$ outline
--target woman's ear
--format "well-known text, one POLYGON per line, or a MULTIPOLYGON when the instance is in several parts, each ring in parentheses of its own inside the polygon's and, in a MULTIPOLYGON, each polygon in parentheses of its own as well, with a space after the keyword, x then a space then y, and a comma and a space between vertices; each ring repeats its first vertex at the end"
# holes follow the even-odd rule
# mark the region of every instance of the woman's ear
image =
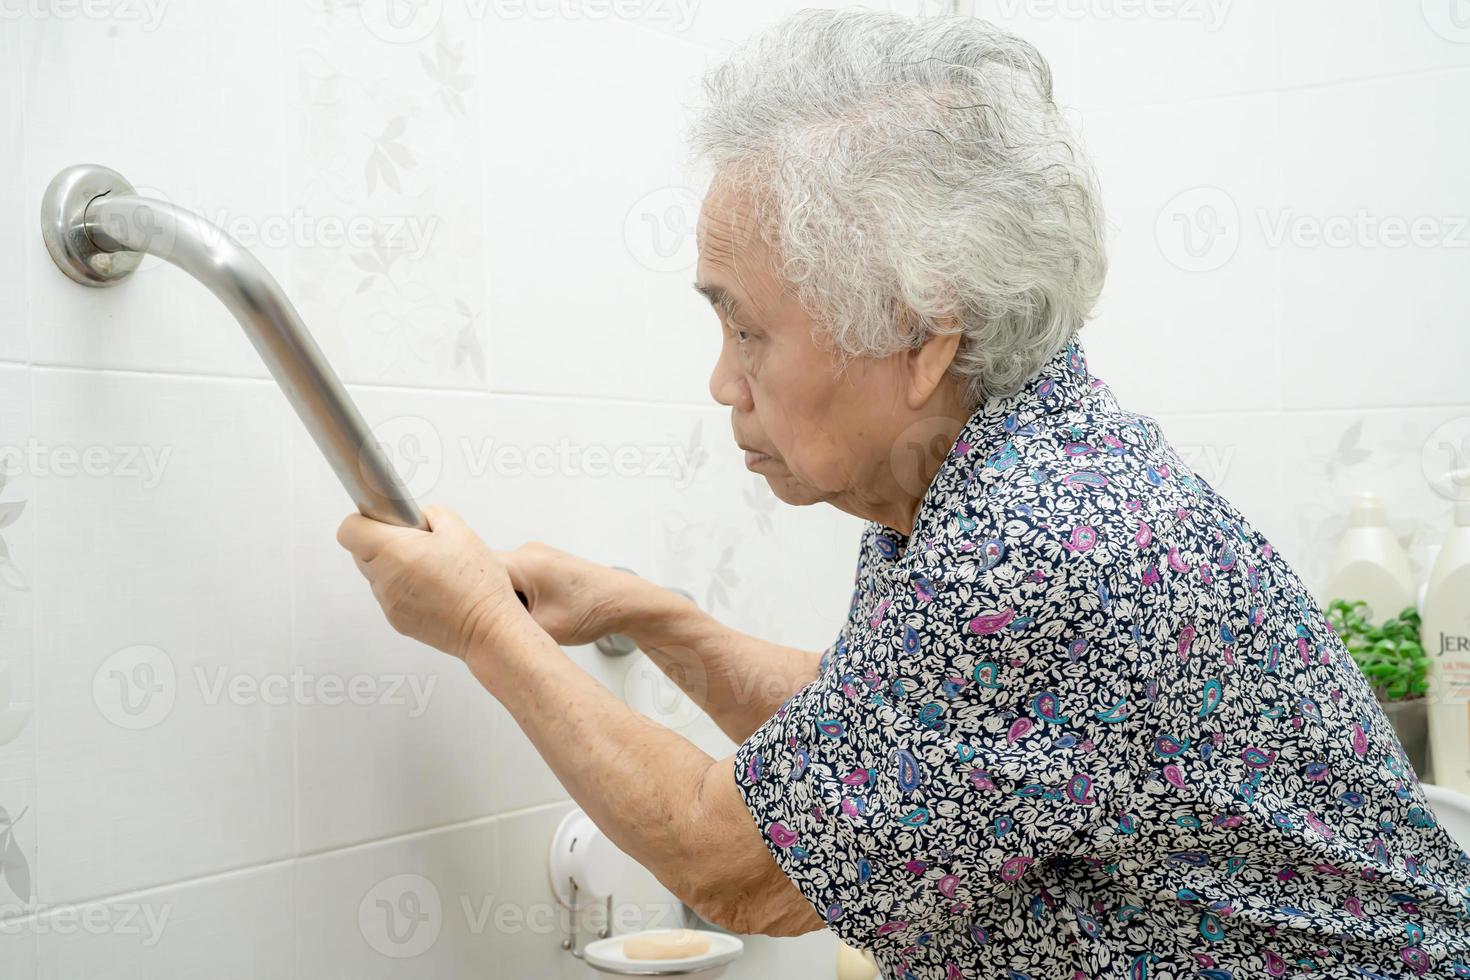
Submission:
POLYGON ((942 332, 933 332, 920 347, 910 350, 908 358, 909 382, 908 399, 910 409, 918 409, 927 403, 939 386, 953 362, 963 335, 957 318, 950 316, 937 321, 942 332))

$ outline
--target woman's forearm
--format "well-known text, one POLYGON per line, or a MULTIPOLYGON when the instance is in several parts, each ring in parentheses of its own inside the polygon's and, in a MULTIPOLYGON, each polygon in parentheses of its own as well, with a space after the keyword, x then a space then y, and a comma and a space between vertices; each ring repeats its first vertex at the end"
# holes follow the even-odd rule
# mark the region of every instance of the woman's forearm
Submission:
POLYGON ((647 588, 639 588, 621 631, 629 635, 659 668, 677 684, 736 743, 743 741, 772 715, 785 700, 816 677, 821 654, 768 642, 725 626, 687 600, 649 582, 647 588))
POLYGON ((574 800, 619 847, 683 899, 691 875, 697 875, 705 857, 693 842, 701 835, 697 825, 701 792, 714 760, 682 736, 655 723, 628 707, 566 656, 560 647, 528 619, 477 639, 464 659, 474 675, 505 707, 574 800))

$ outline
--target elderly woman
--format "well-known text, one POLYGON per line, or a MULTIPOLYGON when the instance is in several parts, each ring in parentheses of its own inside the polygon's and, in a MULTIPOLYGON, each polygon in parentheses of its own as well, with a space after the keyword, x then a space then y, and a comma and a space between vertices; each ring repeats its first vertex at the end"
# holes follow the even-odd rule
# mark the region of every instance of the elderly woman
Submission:
POLYGON ((887 977, 1018 978, 1470 975, 1468 859, 1437 824, 1401 747, 1362 676, 1293 569, 1226 499, 1182 462, 1152 418, 1127 411, 1088 366, 1079 336, 1105 278, 1103 223, 1089 166, 1054 106, 1048 66, 1031 46, 980 21, 806 10, 756 38, 711 73, 694 145, 715 173, 698 222, 698 290, 712 302, 724 339, 709 385, 752 469, 788 504, 827 503, 865 519, 848 621, 821 655, 741 635, 655 584, 539 544, 493 552, 448 509, 431 507, 428 533, 348 516, 339 532, 396 629, 457 656, 512 714, 572 796, 617 844, 708 919, 736 931, 789 935, 826 927, 875 954, 887 977), (719 760, 624 706, 559 649, 624 632, 674 678, 701 677, 688 691, 740 748, 719 760))

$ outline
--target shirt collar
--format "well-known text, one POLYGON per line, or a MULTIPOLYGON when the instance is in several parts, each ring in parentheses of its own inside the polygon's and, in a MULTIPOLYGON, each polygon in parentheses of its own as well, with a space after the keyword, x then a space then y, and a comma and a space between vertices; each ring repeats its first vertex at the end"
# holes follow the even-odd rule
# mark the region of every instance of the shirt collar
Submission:
POLYGON ((880 553, 903 552, 910 540, 931 541, 936 529, 934 524, 948 516, 954 496, 972 481, 976 472, 994 455, 1004 451, 1007 441, 1017 434, 1026 433, 1037 419, 1079 408, 1098 389, 1106 389, 1105 381, 1090 374, 1078 329, 1069 338, 1018 391, 1005 396, 993 395, 979 405, 961 430, 922 499, 910 538, 875 522, 873 528, 888 539, 886 548, 880 543, 880 553))

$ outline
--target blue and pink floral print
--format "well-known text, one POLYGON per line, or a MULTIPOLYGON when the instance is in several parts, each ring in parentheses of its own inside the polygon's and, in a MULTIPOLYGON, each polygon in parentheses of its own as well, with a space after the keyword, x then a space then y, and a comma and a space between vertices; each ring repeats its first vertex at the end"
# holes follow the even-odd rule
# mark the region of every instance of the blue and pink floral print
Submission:
POLYGON ((874 952, 887 978, 1079 980, 1083 978, 1470 977, 1470 860, 1438 824, 1388 720, 1307 588, 1271 544, 1171 449, 1155 419, 1122 410, 1106 383, 1090 375, 1076 333, 1020 393, 988 401, 972 415, 926 493, 910 537, 869 521, 862 538, 849 619, 823 658, 819 676, 738 748, 736 779, 774 857, 840 937, 874 952))

